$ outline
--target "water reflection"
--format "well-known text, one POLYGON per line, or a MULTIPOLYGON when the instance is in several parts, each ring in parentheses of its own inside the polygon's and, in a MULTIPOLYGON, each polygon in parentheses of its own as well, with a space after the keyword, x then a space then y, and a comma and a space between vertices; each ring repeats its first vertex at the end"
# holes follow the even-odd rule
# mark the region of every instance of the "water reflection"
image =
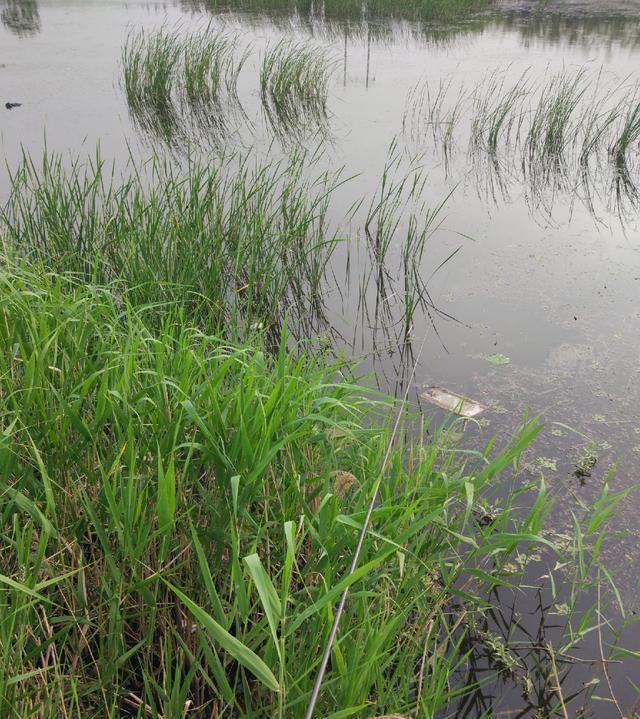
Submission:
POLYGON ((569 47, 574 46, 586 49, 595 49, 611 51, 614 47, 630 49, 640 47, 640 24, 637 16, 609 15, 587 16, 577 15, 569 16, 557 14, 546 15, 536 14, 524 14, 519 12, 506 14, 497 22, 501 30, 518 32, 525 48, 538 46, 547 47, 569 47))
POLYGON ((0 14, 0 19, 3 25, 10 31, 21 37, 31 36, 37 34, 41 29, 41 24, 38 4, 37 0, 4 0, 0 14))
POLYGON ((432 17, 417 15, 411 4, 393 3, 364 3, 359 0, 262 0, 174 0, 184 10, 200 13, 208 12, 216 15, 242 14, 243 20, 260 25, 268 24, 284 32, 296 30, 329 40, 335 40, 343 36, 353 39, 363 38, 380 43, 399 42, 408 39, 438 44, 450 43, 487 30, 518 33, 525 46, 540 44, 544 47, 561 47, 574 46, 586 49, 593 47, 610 49, 614 47, 640 48, 640 24, 638 10, 630 13, 627 5, 612 3, 595 4, 570 2, 558 6, 546 3, 544 12, 540 11, 540 3, 517 0, 501 5, 499 11, 477 13, 464 17, 447 18, 446 25, 432 17))

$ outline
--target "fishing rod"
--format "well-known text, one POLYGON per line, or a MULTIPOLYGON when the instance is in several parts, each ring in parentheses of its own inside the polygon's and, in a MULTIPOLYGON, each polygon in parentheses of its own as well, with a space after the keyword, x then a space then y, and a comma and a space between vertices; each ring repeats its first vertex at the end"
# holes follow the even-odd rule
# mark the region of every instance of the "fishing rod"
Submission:
MULTIPOLYGON (((425 335, 413 365, 397 415, 390 439, 385 453, 378 477, 374 486, 374 490, 360 534, 347 577, 352 576, 357 569, 365 538, 369 528, 373 511, 377 501, 386 466, 390 456, 393 445, 408 399, 409 393, 426 341, 425 335)), ((348 584, 343 591, 338 605, 319 669, 304 719, 312 719, 331 654, 332 649, 346 603, 350 587, 348 584)))

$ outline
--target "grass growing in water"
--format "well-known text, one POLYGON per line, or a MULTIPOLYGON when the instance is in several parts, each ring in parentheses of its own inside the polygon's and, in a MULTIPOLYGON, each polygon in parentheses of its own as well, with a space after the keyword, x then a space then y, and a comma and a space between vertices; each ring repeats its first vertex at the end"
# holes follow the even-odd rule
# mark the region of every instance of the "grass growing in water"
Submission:
POLYGON ((146 165, 130 167, 121 179, 98 158, 86 165, 77 161, 69 168, 58 155, 45 155, 39 164, 26 155, 12 176, 12 194, 1 216, 7 243, 22 253, 42 260, 53 268, 76 272, 78 276, 104 284, 116 282, 127 288, 136 304, 173 303, 187 310, 193 322, 207 329, 242 333, 254 321, 278 330, 285 313, 301 335, 313 336, 322 317, 322 289, 326 268, 339 238, 329 231, 327 212, 331 195, 340 182, 339 173, 317 173, 311 180, 305 177, 305 157, 301 154, 283 162, 256 163, 252 153, 187 163, 182 169, 172 161, 156 157, 146 165))
POLYGON ((596 183, 604 177, 607 186, 622 184, 633 209, 637 194, 637 166, 633 150, 640 135, 637 109, 639 88, 624 81, 605 79, 602 71, 595 75, 583 67, 575 71, 562 71, 547 78, 533 78, 528 70, 513 80, 506 79, 504 71, 493 71, 472 93, 462 85, 454 89, 450 80, 441 82, 437 92, 430 92, 428 83, 418 84, 408 97, 404 120, 404 135, 415 145, 430 134, 446 159, 456 144, 454 140, 467 132, 466 145, 477 175, 487 175, 491 183, 507 187, 515 181, 517 171, 531 190, 532 197, 544 203, 545 192, 552 196, 557 189, 580 194, 589 208, 596 183))
POLYGON ((158 112, 170 112, 173 108, 173 94, 180 66, 181 48, 177 35, 164 29, 148 33, 143 30, 130 33, 127 37, 123 50, 124 87, 129 105, 133 110, 141 111, 147 106, 158 112))
MULTIPOLYGON (((508 585, 513 572, 506 564, 514 553, 549 544, 541 535, 549 500, 542 485, 529 513, 514 512, 517 496, 500 503, 487 492, 536 435, 536 427, 525 425, 509 449, 459 454, 443 435, 413 443, 405 435, 394 449, 365 545, 361 569, 348 580, 345 573, 390 434, 382 418, 392 407, 345 380, 341 366, 287 352, 286 331, 276 357, 264 353, 259 338, 239 346, 190 326, 185 311, 167 306, 160 326, 153 308, 120 287, 100 287, 3 257, 0 272, 0 525, 4 542, 0 558, 0 714, 25 718, 149 716, 155 719, 221 716, 302 717, 338 593, 350 581, 352 588, 317 716, 373 716, 388 712, 433 716, 465 696, 466 637, 473 644, 493 590, 508 585)), ((600 524, 621 498, 605 496, 591 516, 577 525, 572 567, 585 580, 594 565, 586 547, 599 544, 600 524)), ((540 668, 556 707, 564 706, 555 659, 566 656, 592 626, 588 616, 581 622, 571 602, 568 631, 540 668)), ((511 656, 505 649, 496 655, 495 674, 511 656)))
POLYGON ((449 21, 466 17, 470 14, 480 12, 496 5, 496 0, 324 0, 318 3, 311 0, 184 0, 187 4, 217 12, 232 11, 288 13, 294 13, 304 17, 320 17, 324 16, 337 18, 373 20, 388 17, 394 17, 413 20, 436 21, 440 20, 449 21))
POLYGON ((240 49, 238 37, 209 27, 204 30, 186 34, 164 28, 154 32, 132 31, 127 38, 122 55, 124 86, 129 107, 134 117, 143 127, 171 140, 185 132, 184 124, 190 121, 200 129, 216 130, 218 135, 227 128, 229 115, 238 110, 242 110, 237 91, 238 77, 249 56, 249 48, 240 49), (193 111, 190 118, 185 112, 186 107, 193 111))
POLYGON ((333 65, 322 48, 310 48, 305 44, 284 40, 268 48, 263 59, 260 75, 260 88, 262 104, 268 121, 275 132, 281 136, 294 135, 311 127, 323 129, 328 119, 327 109, 328 91, 333 65))
POLYGON ((237 36, 221 33, 208 28, 204 33, 193 33, 186 38, 183 46, 184 66, 184 92, 186 100, 196 109, 205 109, 209 106, 216 107, 222 115, 222 105, 225 99, 231 104, 240 105, 237 90, 238 77, 248 58, 250 50, 248 47, 239 53, 239 40, 237 36))

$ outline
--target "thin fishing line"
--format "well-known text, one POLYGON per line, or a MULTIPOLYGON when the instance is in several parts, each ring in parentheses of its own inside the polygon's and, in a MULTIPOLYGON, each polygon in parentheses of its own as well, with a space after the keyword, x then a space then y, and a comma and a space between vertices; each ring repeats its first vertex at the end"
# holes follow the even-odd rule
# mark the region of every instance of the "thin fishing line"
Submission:
MULTIPOLYGON (((359 538, 358 542, 347 577, 352 576, 357 568, 365 539, 370 524, 373 511, 378 498, 380 488, 398 429, 408 400, 409 391, 415 376, 416 370, 426 343, 426 336, 425 334, 411 371, 407 384, 383 460, 359 538)), ((331 653, 349 592, 349 584, 344 590, 341 596, 330 632, 307 710, 304 719, 312 719, 331 653)))

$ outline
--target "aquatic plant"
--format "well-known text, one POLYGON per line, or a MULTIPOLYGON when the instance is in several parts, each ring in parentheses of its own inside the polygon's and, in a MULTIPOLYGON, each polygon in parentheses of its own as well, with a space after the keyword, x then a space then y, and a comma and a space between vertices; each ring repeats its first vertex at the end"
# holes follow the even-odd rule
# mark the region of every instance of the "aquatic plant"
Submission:
POLYGON ((77 159, 68 169, 60 156, 45 154, 39 164, 26 155, 12 176, 12 194, 0 217, 6 241, 21 252, 44 261, 52 268, 64 269, 104 284, 115 282, 127 288, 138 304, 172 303, 189 309, 190 317, 210 331, 226 327, 240 332, 254 321, 278 329, 282 318, 288 313, 292 327, 306 326, 308 334, 322 316, 322 287, 328 262, 339 238, 328 231, 327 209, 333 190, 340 182, 339 173, 316 172, 309 180, 304 174, 305 168, 313 174, 313 166, 301 152, 287 161, 257 163, 252 153, 188 161, 183 168, 172 159, 155 156, 147 164, 131 165, 121 178, 98 157, 86 164, 77 159))
POLYGON ((241 48, 238 36, 217 30, 210 26, 202 30, 186 33, 165 28, 149 33, 142 31, 131 31, 125 43, 122 59, 125 92, 129 107, 136 122, 144 129, 162 137, 169 142, 203 130, 214 131, 213 140, 227 129, 230 117, 243 112, 237 91, 238 77, 249 56, 250 48, 241 48))
POLYGON ((400 3, 396 0, 366 0, 366 12, 373 17, 394 17, 426 21, 452 21, 490 8, 496 5, 495 0, 404 0, 400 3))
POLYGON ((543 87, 528 127, 528 132, 524 142, 524 152, 528 160, 523 165, 524 169, 533 172, 563 171, 566 166, 566 154, 571 146, 575 147, 577 135, 581 128, 581 104, 588 87, 588 80, 584 69, 580 69, 574 75, 563 72, 551 77, 543 87))
POLYGON ((287 40, 283 40, 267 48, 262 63, 260 74, 260 90, 262 103, 268 122, 275 132, 283 136, 299 134, 308 130, 310 126, 316 129, 324 129, 328 119, 327 103, 329 85, 333 64, 323 49, 287 40))
POLYGON ((3 6, 0 12, 0 20, 4 26, 19 37, 31 36, 37 34, 41 28, 41 22, 39 12, 39 8, 37 0, 3 0, 3 6))
POLYGON ((640 141, 640 100, 635 92, 622 110, 622 125, 618 132, 617 136, 611 146, 610 151, 611 155, 616 167, 620 171, 624 172, 628 161, 628 156, 633 147, 637 148, 640 141))
POLYGON ((438 84, 435 88, 427 81, 420 82, 410 91, 403 119, 403 132, 416 144, 420 144, 421 140, 427 134, 432 136, 433 142, 442 147, 444 154, 448 155, 451 151, 467 100, 465 91, 462 87, 457 90, 457 95, 453 96, 452 89, 453 78, 439 80, 438 84))
POLYGON ((466 144, 478 182, 485 176, 492 188, 497 187, 507 193, 514 182, 526 182, 535 201, 545 204, 545 194, 554 195, 557 190, 567 191, 574 196, 579 194, 591 210, 594 186, 608 175, 614 182, 605 179, 605 184, 621 187, 627 199, 635 203, 638 178, 634 176, 631 149, 640 137, 637 107, 638 88, 626 82, 605 77, 602 71, 594 75, 585 68, 560 72, 543 78, 534 78, 529 68, 512 80, 508 80, 508 70, 493 70, 474 91, 465 89, 463 82, 458 88, 452 87, 452 78, 441 80, 435 92, 427 82, 420 83, 410 92, 404 114, 403 133, 413 146, 423 146, 427 138, 440 149, 446 160, 456 146, 466 144))
POLYGON ((238 77, 250 54, 250 48, 246 47, 240 52, 238 36, 221 32, 209 28, 203 32, 192 33, 184 39, 182 50, 183 55, 184 93, 186 99, 195 109, 214 105, 219 110, 225 96, 228 102, 239 105, 237 90, 238 77))
POLYGON ((173 105, 173 93, 180 66, 181 50, 178 36, 165 28, 148 33, 144 30, 132 31, 128 34, 123 49, 122 61, 124 76, 124 86, 129 106, 135 109, 150 106, 158 112, 169 112, 173 105))
POLYGON ((352 20, 356 19, 372 20, 389 17, 428 21, 449 21, 466 17, 471 14, 480 12, 496 5, 496 0, 324 0, 320 3, 309 0, 181 0, 185 5, 215 12, 235 11, 261 13, 278 13, 287 12, 303 17, 329 17, 352 20))
POLYGON ((471 135, 471 146, 484 150, 494 156, 513 142, 514 138, 518 141, 527 112, 525 104, 530 98, 532 89, 528 81, 529 70, 525 70, 521 76, 512 85, 506 85, 504 74, 496 72, 491 73, 484 82, 482 92, 474 94, 473 101, 471 135))
POLYGON ((480 689, 465 670, 480 654, 490 650, 489 673, 571 709, 589 705, 591 681, 578 697, 563 696, 563 675, 579 641, 602 625, 599 608, 578 614, 583 587, 597 570, 603 522, 624 495, 604 495, 592 513, 576 521, 576 536, 558 560, 561 567, 571 567, 576 580, 554 569, 554 592, 566 580, 576 591, 563 604, 566 626, 543 656, 535 655, 536 637, 523 653, 518 643, 501 644, 486 618, 500 610, 491 603, 518 582, 520 557, 555 548, 542 529, 549 502, 544 485, 521 484, 515 495, 497 498, 491 488, 534 438, 538 428, 526 424, 505 449, 458 452, 446 433, 410 440, 403 430, 391 451, 381 485, 381 471, 389 441, 392 404, 345 379, 346 366, 288 350, 286 329, 274 356, 255 337, 240 345, 190 325, 188 307, 165 306, 164 322, 156 323, 156 308, 121 287, 86 284, 75 274, 59 274, 9 255, 0 266, 0 532, 0 715, 46 719, 56 716, 207 716, 302 717, 338 595, 346 585, 352 588, 316 713, 317 717, 448 712, 480 689), (374 487, 381 486, 359 569, 350 575, 347 567, 374 487), (530 511, 514 510, 533 491, 530 511))

